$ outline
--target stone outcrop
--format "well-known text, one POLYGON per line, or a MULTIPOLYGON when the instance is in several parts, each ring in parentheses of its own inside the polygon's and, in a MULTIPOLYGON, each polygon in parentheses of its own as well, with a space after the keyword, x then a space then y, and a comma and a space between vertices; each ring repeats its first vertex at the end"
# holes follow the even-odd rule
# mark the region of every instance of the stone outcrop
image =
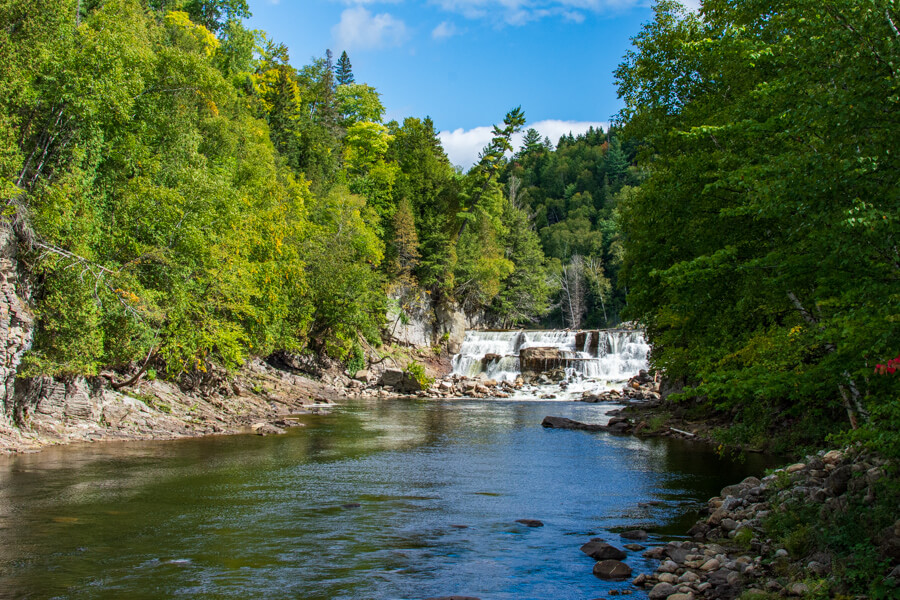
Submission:
POLYGON ((25 280, 21 275, 16 257, 16 246, 15 235, 12 229, 6 222, 0 221, 0 427, 6 420, 6 427, 10 423, 14 409, 14 397, 17 371, 24 355, 32 346, 34 317, 27 304, 30 292, 25 280))
POLYGON ((536 375, 558 368, 565 365, 565 360, 562 356, 559 348, 555 347, 533 347, 533 348, 522 348, 519 355, 520 367, 523 376, 536 375))

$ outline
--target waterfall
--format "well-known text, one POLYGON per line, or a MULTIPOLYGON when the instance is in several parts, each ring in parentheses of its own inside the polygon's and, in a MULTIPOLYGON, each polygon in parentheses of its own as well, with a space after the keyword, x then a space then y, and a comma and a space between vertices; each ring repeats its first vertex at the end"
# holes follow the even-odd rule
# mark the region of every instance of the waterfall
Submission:
POLYGON ((527 348, 557 348, 563 364, 569 379, 580 378, 613 382, 625 381, 647 367, 648 346, 640 330, 621 330, 567 331, 563 330, 471 331, 467 332, 459 354, 452 358, 453 373, 473 378, 478 376, 499 381, 514 381, 521 373, 519 358, 521 350, 527 348))

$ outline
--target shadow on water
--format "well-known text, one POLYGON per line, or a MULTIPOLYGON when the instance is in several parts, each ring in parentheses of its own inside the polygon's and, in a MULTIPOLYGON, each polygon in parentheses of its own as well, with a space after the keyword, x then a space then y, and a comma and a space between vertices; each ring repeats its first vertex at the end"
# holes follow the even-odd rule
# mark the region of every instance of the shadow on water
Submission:
MULTIPOLYGON (((69 598, 201 598, 408 599, 462 593, 488 599, 589 598, 629 585, 599 581, 591 573, 592 561, 580 553, 579 546, 594 535, 621 546, 618 530, 643 525, 659 539, 684 532, 690 523, 689 512, 722 487, 768 467, 765 457, 751 455, 745 463, 718 457, 708 449, 684 442, 616 437, 603 433, 545 430, 538 424, 547 413, 587 421, 598 420, 609 407, 581 403, 419 401, 354 401, 327 415, 302 417, 306 426, 275 437, 239 436, 160 442, 100 444, 49 450, 0 460, 0 597, 69 598), (545 527, 530 528, 515 521, 522 518, 541 519, 545 527)), ((650 566, 638 553, 627 559, 636 572, 650 566)))

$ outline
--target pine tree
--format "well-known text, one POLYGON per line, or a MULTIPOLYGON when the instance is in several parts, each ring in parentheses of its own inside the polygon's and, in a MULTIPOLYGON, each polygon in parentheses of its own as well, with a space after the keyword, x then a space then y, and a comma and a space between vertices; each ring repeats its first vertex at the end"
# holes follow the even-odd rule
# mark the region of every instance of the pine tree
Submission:
POLYGON ((335 67, 335 70, 337 85, 347 85, 355 83, 355 78, 352 72, 352 67, 346 51, 343 51, 335 67))

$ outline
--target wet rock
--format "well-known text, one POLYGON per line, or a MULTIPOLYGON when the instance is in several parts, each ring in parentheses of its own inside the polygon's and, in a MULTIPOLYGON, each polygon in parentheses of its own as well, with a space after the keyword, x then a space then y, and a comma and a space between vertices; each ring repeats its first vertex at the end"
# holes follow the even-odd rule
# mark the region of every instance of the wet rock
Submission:
POLYGON ((532 375, 542 373, 564 365, 565 361, 562 357, 559 347, 534 347, 521 349, 519 354, 520 368, 523 375, 532 375))
POLYGON ((645 549, 645 547, 639 544, 629 543, 630 544, 625 544, 624 547, 625 548, 631 551, 641 551, 645 549))
POLYGON ((541 527, 545 526, 542 521, 534 519, 517 519, 516 522, 524 525, 528 527, 534 527, 532 528, 541 527))
POLYGON ((632 569, 624 563, 617 560, 603 560, 595 564, 593 568, 593 574, 601 579, 616 580, 625 579, 631 575, 632 569))
POLYGON ((600 541, 591 541, 580 547, 581 551, 597 561, 610 560, 622 560, 626 558, 626 554, 622 551, 607 543, 600 541))
POLYGON ((602 425, 594 424, 588 424, 561 417, 548 416, 543 419, 541 425, 546 428, 552 428, 578 430, 597 431, 605 429, 602 425))
POLYGON ((447 596, 435 597, 424 599, 427 600, 481 600, 477 597, 465 596, 454 595, 452 596, 447 596))

